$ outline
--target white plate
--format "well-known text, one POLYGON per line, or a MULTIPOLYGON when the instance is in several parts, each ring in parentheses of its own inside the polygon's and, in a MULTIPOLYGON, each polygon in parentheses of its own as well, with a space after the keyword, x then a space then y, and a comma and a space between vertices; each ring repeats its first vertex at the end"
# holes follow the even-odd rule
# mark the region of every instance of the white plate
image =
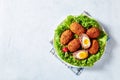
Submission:
MULTIPOLYGON (((55 53, 60 60, 65 64, 68 66, 70 66, 78 68, 89 68, 87 67, 82 67, 73 65, 63 60, 56 52, 56 50, 55 53)), ((91 15, 87 12, 85 11, 81 14, 88 16, 90 18, 94 19, 95 20, 92 16, 91 18, 91 15)), ((107 35, 108 35, 105 30, 103 26, 96 20, 98 22, 100 26, 100 28, 99 26, 100 30, 104 31, 107 35)), ((104 51, 105 53, 106 50, 107 43, 106 41, 106 45, 104 51)), ((97 62, 96 60, 95 64, 97 62)), ((54 40, 53 43, 54 45, 54 40)), ((53 49, 55 50, 55 48, 53 49)), ((104 53, 103 52, 103 54, 104 54, 104 53)), ((103 56, 103 55, 102 54, 102 56, 103 56)))

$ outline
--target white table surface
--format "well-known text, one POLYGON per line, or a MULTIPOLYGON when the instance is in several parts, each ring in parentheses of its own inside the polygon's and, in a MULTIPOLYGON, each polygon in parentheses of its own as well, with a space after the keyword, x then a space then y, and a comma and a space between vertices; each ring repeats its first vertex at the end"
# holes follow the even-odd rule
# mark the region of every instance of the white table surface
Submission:
POLYGON ((0 80, 119 80, 120 78, 120 24, 120 0, 0 0, 0 80), (101 22, 103 24, 111 39, 108 45, 108 49, 102 58, 94 67, 87 69, 84 70, 81 75, 77 76, 52 55, 49 52, 51 48, 51 46, 49 42, 52 38, 56 27, 66 16, 71 14, 74 15, 78 15, 84 11, 84 10, 88 12, 95 18, 101 22))

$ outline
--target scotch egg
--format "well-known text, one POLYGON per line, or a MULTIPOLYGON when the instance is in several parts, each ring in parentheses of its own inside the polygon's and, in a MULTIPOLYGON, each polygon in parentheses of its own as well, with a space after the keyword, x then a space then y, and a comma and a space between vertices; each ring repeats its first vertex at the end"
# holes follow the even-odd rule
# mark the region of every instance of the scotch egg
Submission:
POLYGON ((80 43, 81 41, 82 48, 87 49, 90 47, 91 43, 90 38, 85 34, 81 34, 79 37, 80 43))
POLYGON ((74 52, 73 55, 76 59, 86 59, 88 56, 88 51, 86 50, 81 50, 74 52))

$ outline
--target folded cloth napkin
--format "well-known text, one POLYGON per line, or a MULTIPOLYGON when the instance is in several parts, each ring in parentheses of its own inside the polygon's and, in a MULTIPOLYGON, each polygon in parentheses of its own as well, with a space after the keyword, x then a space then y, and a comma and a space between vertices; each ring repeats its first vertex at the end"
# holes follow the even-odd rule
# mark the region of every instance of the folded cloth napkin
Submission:
POLYGON ((53 47, 53 41, 51 40, 50 42, 52 46, 51 50, 50 51, 51 54, 55 56, 58 60, 60 60, 60 62, 62 62, 67 68, 68 66, 68 70, 69 69, 74 73, 77 75, 80 75, 81 73, 84 69, 85 68, 79 68, 70 66, 66 64, 58 58, 58 56, 57 56, 53 47))

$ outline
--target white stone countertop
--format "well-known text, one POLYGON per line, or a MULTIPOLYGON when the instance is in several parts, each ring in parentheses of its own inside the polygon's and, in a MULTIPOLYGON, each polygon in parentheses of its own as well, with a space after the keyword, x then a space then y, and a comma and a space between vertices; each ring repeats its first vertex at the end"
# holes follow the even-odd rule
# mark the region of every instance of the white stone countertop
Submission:
POLYGON ((119 80, 120 78, 120 45, 120 0, 0 0, 0 80, 119 80), (78 15, 82 13, 83 11, 87 11, 88 12, 95 18, 101 22, 108 33, 110 37, 110 41, 109 46, 105 54, 97 64, 93 67, 88 69, 84 69, 84 71, 80 74, 82 75, 77 76, 69 69, 65 66, 58 60, 52 55, 49 52, 52 46, 51 46, 49 42, 53 37, 54 31, 56 27, 66 16, 71 15, 78 15))

